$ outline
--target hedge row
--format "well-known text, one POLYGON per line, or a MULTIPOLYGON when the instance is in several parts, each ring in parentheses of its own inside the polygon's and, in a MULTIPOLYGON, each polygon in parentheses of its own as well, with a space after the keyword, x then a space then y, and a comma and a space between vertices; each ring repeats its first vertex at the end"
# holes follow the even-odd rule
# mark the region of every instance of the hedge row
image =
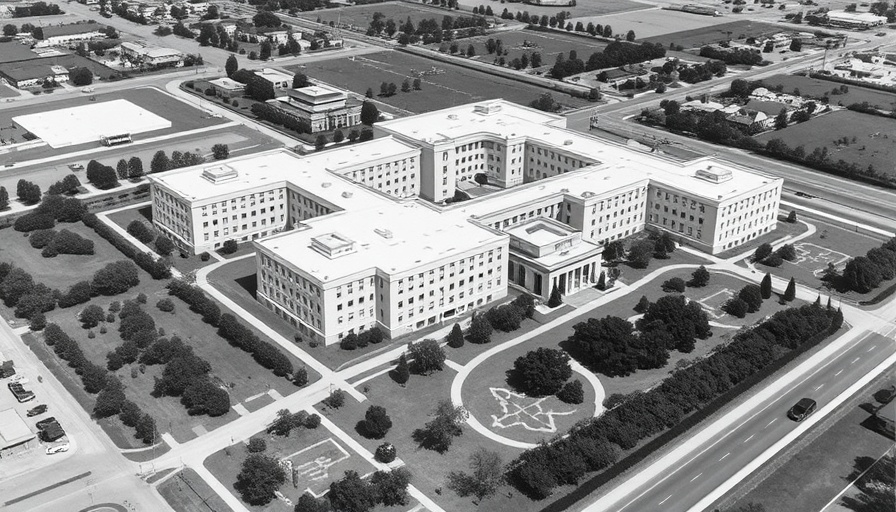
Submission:
POLYGON ((220 313, 220 309, 215 302, 204 294, 199 288, 178 280, 171 280, 167 287, 170 294, 179 298, 188 304, 191 310, 200 314, 205 322, 218 328, 218 334, 227 340, 232 345, 251 354, 258 363, 280 377, 290 377, 293 371, 292 363, 286 355, 273 345, 258 338, 255 334, 232 315, 220 313))
POLYGON ((156 260, 152 255, 142 252, 130 242, 120 235, 113 229, 104 223, 94 214, 87 214, 83 216, 83 221, 85 225, 91 228, 100 236, 105 239, 123 254, 134 261, 137 265, 147 272, 154 280, 167 279, 171 277, 170 263, 163 259, 156 260))
MULTIPOLYGON (((742 383, 756 384, 756 375, 767 376, 770 368, 776 368, 780 361, 815 344, 841 327, 843 319, 842 313, 813 304, 781 311, 755 328, 738 333, 730 343, 701 361, 674 373, 660 385, 646 392, 632 393, 623 403, 592 420, 576 426, 564 440, 526 452, 509 466, 510 479, 520 490, 536 498, 545 498, 559 485, 579 483, 585 472, 607 460, 589 458, 588 453, 569 449, 570 444, 584 438, 593 453, 604 453, 612 443, 625 451, 634 448, 640 440, 678 428, 683 424, 693 426, 687 415, 723 405, 716 400, 722 397, 730 401, 732 391, 743 392, 742 383)), ((572 494, 549 507, 553 510, 562 510, 581 497, 583 490, 572 494)), ((600 474, 582 487, 591 492, 610 478, 600 474)), ((606 472, 614 476, 632 465, 628 458, 606 472)), ((642 459, 648 455, 639 451, 635 453, 642 459)), ((652 451, 662 445, 650 443, 652 451)))

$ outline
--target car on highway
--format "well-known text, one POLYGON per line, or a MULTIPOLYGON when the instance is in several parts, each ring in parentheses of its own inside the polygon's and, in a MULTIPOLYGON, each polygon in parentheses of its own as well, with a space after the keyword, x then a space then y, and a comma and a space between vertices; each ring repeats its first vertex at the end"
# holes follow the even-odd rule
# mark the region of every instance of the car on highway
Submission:
POLYGON ((38 430, 44 430, 49 426, 53 424, 58 424, 55 417, 49 417, 39 421, 35 424, 38 430))
POLYGON ((69 443, 64 444, 57 445, 55 446, 51 446, 46 449, 46 452, 48 455, 63 452, 69 451, 69 443))
POLYGON ((44 413, 48 410, 48 406, 45 404, 40 404, 30 409, 26 412, 27 417, 31 417, 39 415, 44 413))
POLYGON ((788 417, 794 421, 801 422, 814 412, 817 406, 815 400, 808 398, 801 398, 788 412, 788 417))

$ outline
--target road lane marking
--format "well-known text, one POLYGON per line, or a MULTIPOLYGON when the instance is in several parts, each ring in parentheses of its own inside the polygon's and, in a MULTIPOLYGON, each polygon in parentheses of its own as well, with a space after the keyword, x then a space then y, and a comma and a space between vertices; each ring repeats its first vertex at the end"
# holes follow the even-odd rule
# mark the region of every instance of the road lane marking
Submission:
POLYGON ((854 359, 851 363, 852 364, 853 364, 861 359, 859 358, 861 357, 858 357, 854 359))
POLYGON ((871 346, 867 351, 866 349, 866 352, 870 352, 876 348, 876 345, 871 346))
POLYGON ((672 497, 672 495, 670 495, 665 498, 665 499, 660 502, 659 501, 659 505, 661 505, 666 502, 666 501, 672 497))
POLYGON ((745 443, 751 440, 754 436, 755 435, 751 435, 751 436, 744 440, 743 443, 745 443))
POLYGON ((841 368, 839 371, 835 373, 835 377, 836 376, 843 372, 843 371, 841 368))
POLYGON ((767 424, 765 428, 767 428, 773 424, 777 419, 778 418, 776 418, 772 420, 767 424))
POLYGON ((819 386, 815 388, 815 391, 817 391, 821 389, 824 385, 825 384, 823 384, 819 385, 819 386))
POLYGON ((690 482, 693 482, 702 475, 702 472, 700 473, 691 479, 690 482))
POLYGON ((723 457, 719 459, 720 462, 725 459, 729 454, 730 456, 730 452, 729 452, 727 453, 723 456, 723 457))

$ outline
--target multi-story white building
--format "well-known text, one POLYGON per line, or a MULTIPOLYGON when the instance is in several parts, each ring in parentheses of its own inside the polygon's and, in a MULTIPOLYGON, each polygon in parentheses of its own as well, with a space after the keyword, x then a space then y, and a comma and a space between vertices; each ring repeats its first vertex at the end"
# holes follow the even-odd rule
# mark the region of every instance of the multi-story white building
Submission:
POLYGON ((311 133, 333 130, 360 124, 361 103, 349 97, 346 92, 326 85, 314 85, 305 87, 287 90, 287 95, 272 99, 266 102, 283 114, 294 118, 311 133))
POLYGON ((510 284, 546 300, 554 287, 567 295, 598 281, 603 244, 649 229, 667 231, 677 240, 713 254, 736 247, 775 228, 783 180, 706 158, 684 164, 566 130, 561 118, 504 102, 487 102, 379 124, 379 131, 393 136, 305 157, 281 150, 152 175, 154 224, 183 247, 199 252, 219 247, 226 239, 256 240, 259 300, 307 337, 332 345, 348 334, 377 326, 391 338, 451 318, 504 297, 510 284), (441 207, 413 196, 451 197, 454 185, 474 171, 486 173, 507 189, 441 207))

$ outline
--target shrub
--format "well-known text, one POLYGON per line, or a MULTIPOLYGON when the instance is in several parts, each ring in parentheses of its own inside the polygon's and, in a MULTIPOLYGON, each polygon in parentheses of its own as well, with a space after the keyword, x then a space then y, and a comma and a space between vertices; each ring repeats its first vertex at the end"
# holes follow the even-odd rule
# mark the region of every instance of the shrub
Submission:
POLYGON ((757 262, 762 261, 772 254, 773 250, 772 245, 768 243, 764 243, 757 247, 752 258, 752 260, 757 262))
POLYGON ((305 420, 303 424, 305 428, 310 429, 317 429, 321 422, 321 417, 317 414, 310 414, 305 420))
POLYGON ((140 283, 137 267, 130 261, 118 261, 109 264, 95 273, 91 285, 94 292, 99 295, 116 295, 124 292, 140 283))
POLYGON ((642 296, 639 300, 638 304, 634 307, 634 311, 641 314, 645 313, 649 307, 650 303, 647 297, 642 295, 642 296))
POLYGON ((773 253, 761 261, 762 264, 771 267, 775 268, 780 267, 783 263, 784 259, 777 253, 773 253))
POLYGON ((682 293, 685 291, 686 285, 685 281, 677 276, 666 281, 662 285, 662 289, 666 292, 677 292, 682 293))
POLYGON ((15 231, 24 232, 28 232, 38 230, 45 230, 53 228, 55 225, 55 220, 53 216, 44 214, 30 213, 16 219, 13 226, 15 231))
POLYGON ((560 391, 565 382, 571 377, 572 372, 569 362, 569 356, 564 352, 560 350, 541 347, 516 359, 512 369, 507 371, 508 382, 514 387, 531 396, 543 396, 555 394, 560 391))
POLYGON ((45 257, 53 257, 59 254, 86 255, 94 255, 94 242, 68 230, 63 229, 54 237, 44 249, 41 254, 45 257))
POLYGON ((222 254, 231 254, 235 253, 238 249, 238 245, 237 241, 233 239, 230 239, 225 241, 219 251, 222 254))
POLYGON ((173 251, 175 247, 173 242, 167 237, 163 235, 158 235, 155 241, 155 246, 157 251, 160 255, 165 256, 170 255, 173 251))
POLYGON ((54 230, 50 229, 42 229, 38 230, 32 231, 29 237, 29 243, 33 248, 42 249, 48 245, 58 233, 54 230))
POLYGON ((511 332, 519 329, 523 318, 523 313, 514 304, 507 304, 499 306, 493 307, 486 312, 485 316, 490 325, 497 330, 505 332, 511 332))
POLYGON ((722 309, 727 313, 738 318, 744 318, 748 312, 750 306, 744 300, 739 297, 734 297, 723 303, 722 309))
POLYGON ((371 405, 365 413, 365 418, 363 422, 363 426, 364 434, 370 438, 379 439, 385 437, 392 425, 392 421, 389 417, 384 407, 376 405, 371 405))
POLYGON ((464 335, 460 325, 456 323, 447 337, 447 345, 452 348, 459 348, 463 346, 464 342, 464 335))
POLYGON ((394 461, 396 457, 396 449, 392 444, 388 443, 383 443, 376 448, 375 455, 375 459, 379 462, 386 464, 390 463, 394 461))
POLYGON ((308 373, 306 368, 302 367, 296 370, 293 376, 293 383, 297 386, 302 387, 308 384, 308 373))
POLYGON ((689 286, 694 287, 702 287, 706 286, 709 282, 710 278, 710 274, 708 270, 702 265, 692 273, 692 278, 688 284, 689 286))
POLYGON ((210 255, 208 252, 204 252, 199 255, 200 259, 202 262, 206 262, 209 261, 211 256, 210 255))
POLYGON ((342 350, 346 350, 350 351, 358 348, 358 336, 354 333, 349 333, 343 337, 343 338, 340 342, 340 347, 342 350))
POLYGON ((158 301, 156 305, 159 310, 163 312, 173 312, 175 308, 173 301, 169 298, 165 298, 158 301))
POLYGON ((492 328, 485 315, 475 312, 472 318, 470 327, 467 334, 471 343, 480 344, 490 343, 491 339, 492 328))
POLYGON ((562 389, 558 392, 557 397, 565 403, 572 404, 581 404, 584 400, 584 393, 582 384, 580 380, 576 379, 565 384, 562 389))
POLYGON ((785 244, 778 248, 774 253, 784 260, 789 261, 793 261, 797 258, 796 250, 793 244, 785 244))
POLYGON ((126 230, 132 236, 141 242, 145 244, 152 242, 155 238, 155 234, 144 222, 135 219, 129 223, 126 230))
POLYGON ((265 451, 267 447, 265 439, 255 437, 257 438, 251 438, 247 444, 247 450, 251 453, 260 453, 265 451))
POLYGON ((323 403, 327 406, 334 409, 338 409, 344 405, 345 397, 345 392, 338 388, 331 391, 328 397, 323 400, 323 403))
POLYGON ((547 306, 550 308, 555 308, 563 304, 562 296, 558 287, 554 286, 551 292, 547 306))
POLYGON ((409 367, 406 357, 403 353, 399 358, 398 363, 396 367, 393 371, 393 377, 395 381, 399 384, 404 385, 409 379, 410 374, 409 367))

